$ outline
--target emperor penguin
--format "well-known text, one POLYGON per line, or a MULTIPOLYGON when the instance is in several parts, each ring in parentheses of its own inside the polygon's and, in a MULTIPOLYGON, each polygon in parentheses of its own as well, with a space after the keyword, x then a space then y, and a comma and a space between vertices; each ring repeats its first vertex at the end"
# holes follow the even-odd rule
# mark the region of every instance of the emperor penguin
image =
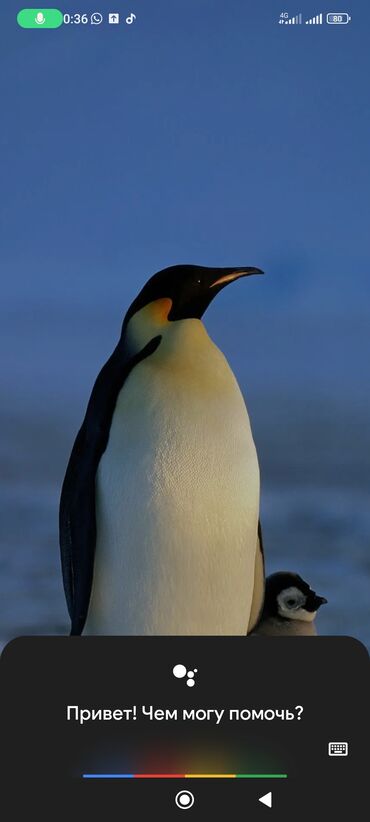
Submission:
POLYGON ((74 443, 62 489, 60 507, 60 542, 64 586, 71 622, 71 634, 114 635, 245 635, 255 626, 264 600, 264 576, 261 534, 259 524, 259 466, 246 405, 236 379, 226 359, 207 334, 201 318, 215 296, 227 285, 247 275, 264 273, 255 267, 212 268, 193 265, 176 265, 160 271, 150 278, 128 309, 117 346, 96 379, 81 428, 74 443))
POLYGON ((314 620, 321 605, 326 604, 328 599, 317 595, 303 579, 297 574, 289 572, 277 572, 267 577, 265 587, 265 600, 261 618, 251 635, 282 636, 316 636, 317 632, 314 620))

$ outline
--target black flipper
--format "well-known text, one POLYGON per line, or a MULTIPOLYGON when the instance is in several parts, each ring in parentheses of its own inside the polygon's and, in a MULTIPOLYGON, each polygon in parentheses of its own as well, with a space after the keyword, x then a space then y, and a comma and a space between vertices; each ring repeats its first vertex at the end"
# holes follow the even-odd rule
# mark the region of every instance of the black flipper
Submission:
POLYGON ((263 609, 264 601, 265 579, 265 568, 264 553, 261 524, 259 520, 258 527, 257 542, 254 575, 254 586, 252 602, 247 632, 249 634, 259 622, 263 609))
POLYGON ((262 533, 262 529, 260 520, 259 519, 258 526, 258 535, 259 547, 262 557, 263 565, 263 569, 265 572, 265 564, 264 549, 262 533))
POLYGON ((137 364, 155 351, 161 340, 161 336, 157 336, 150 341, 141 352, 130 358, 125 355, 120 342, 100 372, 94 385, 83 423, 76 438, 68 464, 62 488, 59 516, 60 548, 64 588, 71 622, 71 635, 80 635, 84 627, 88 610, 92 585, 96 539, 95 496, 95 481, 97 468, 108 443, 110 427, 118 395, 131 371, 137 364))

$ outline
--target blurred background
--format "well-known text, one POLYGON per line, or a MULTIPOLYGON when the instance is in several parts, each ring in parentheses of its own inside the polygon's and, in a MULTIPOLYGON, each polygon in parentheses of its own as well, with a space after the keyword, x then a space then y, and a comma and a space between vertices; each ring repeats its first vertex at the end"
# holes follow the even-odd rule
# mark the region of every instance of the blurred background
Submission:
MULTIPOLYGON (((264 268, 266 276, 235 283, 213 303, 205 319, 210 335, 226 354, 245 393, 261 465, 263 525, 268 572, 285 569, 298 572, 330 603, 320 610, 318 626, 320 633, 354 635, 370 646, 370 552, 369 467, 370 452, 369 309, 369 110, 368 100, 370 8, 366 2, 351 2, 352 23, 345 26, 279 26, 281 1, 211 0, 138 0, 120 11, 138 15, 134 25, 66 25, 54 31, 26 31, 16 25, 14 3, 7 0, 1 6, 1 144, 0 251, 1 451, 0 642, 20 634, 66 633, 69 624, 62 590, 57 532, 59 495, 66 465, 95 377, 116 343, 125 310, 149 275, 164 266, 184 262, 212 265, 254 265, 264 268)), ((288 13, 316 14, 318 9, 306 0, 288 13)), ((103 0, 98 7, 106 15, 111 4, 103 0)), ((69 3, 63 12, 81 11, 69 3)))

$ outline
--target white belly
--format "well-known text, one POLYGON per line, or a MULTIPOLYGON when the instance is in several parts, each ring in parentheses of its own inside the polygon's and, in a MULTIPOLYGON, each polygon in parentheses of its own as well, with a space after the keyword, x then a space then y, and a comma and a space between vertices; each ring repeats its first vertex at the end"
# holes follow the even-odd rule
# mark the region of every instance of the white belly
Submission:
POLYGON ((119 396, 113 417, 108 445, 99 465, 96 482, 97 514, 97 539, 93 587, 85 634, 174 634, 185 635, 246 634, 252 599, 259 506, 259 469, 246 407, 235 379, 224 357, 208 337, 201 323, 190 319, 169 346, 163 342, 155 353, 132 371, 119 396))

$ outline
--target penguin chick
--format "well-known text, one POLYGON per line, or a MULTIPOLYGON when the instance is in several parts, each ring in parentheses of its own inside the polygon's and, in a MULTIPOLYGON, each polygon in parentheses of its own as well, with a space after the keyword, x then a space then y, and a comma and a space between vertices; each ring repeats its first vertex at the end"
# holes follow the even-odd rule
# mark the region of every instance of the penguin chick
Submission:
POLYGON ((277 572, 267 577, 265 589, 265 600, 260 621, 251 635, 282 636, 315 636, 317 632, 314 622, 317 612, 320 606, 327 603, 327 599, 317 595, 303 579, 297 574, 289 572, 277 572))

